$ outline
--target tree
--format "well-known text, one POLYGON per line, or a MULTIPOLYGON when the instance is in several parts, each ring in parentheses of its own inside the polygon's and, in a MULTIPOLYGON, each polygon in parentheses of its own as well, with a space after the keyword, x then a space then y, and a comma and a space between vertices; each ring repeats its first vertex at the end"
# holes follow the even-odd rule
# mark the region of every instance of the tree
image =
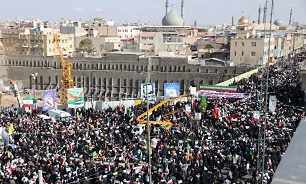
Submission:
POLYGON ((95 47, 93 47, 92 40, 91 40, 87 38, 80 41, 82 42, 79 43, 79 47, 78 50, 81 51, 86 52, 88 55, 94 52, 95 51, 95 47))
POLYGON ((212 49, 214 47, 210 44, 205 44, 205 49, 212 49))

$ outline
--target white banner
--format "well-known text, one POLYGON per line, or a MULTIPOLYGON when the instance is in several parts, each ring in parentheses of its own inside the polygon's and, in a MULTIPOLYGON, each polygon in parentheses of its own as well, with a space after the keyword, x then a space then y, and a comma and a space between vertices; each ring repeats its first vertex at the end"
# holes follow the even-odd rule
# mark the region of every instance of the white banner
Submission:
POLYGON ((243 93, 234 93, 220 92, 216 92, 202 91, 198 91, 198 95, 199 97, 204 96, 208 98, 249 98, 250 96, 251 95, 246 95, 243 93))
POLYGON ((272 95, 270 95, 269 100, 269 109, 271 112, 275 112, 277 101, 277 100, 276 96, 272 95))

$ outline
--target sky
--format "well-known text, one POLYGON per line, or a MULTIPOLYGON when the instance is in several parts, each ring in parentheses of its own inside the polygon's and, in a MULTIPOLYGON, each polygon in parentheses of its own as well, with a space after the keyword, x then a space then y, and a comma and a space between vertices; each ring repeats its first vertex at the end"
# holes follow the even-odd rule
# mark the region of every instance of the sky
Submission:
MULTIPOLYGON (((13 20, 20 20, 38 18, 41 20, 54 22, 62 20, 79 20, 84 21, 99 17, 113 20, 115 25, 127 23, 144 23, 148 25, 160 25, 162 19, 165 14, 165 0, 80 0, 0 0, 6 2, 1 3, 0 10, 0 21, 3 22, 8 19, 13 20)), ((258 13, 258 8, 264 6, 266 0, 185 0, 185 21, 186 25, 193 25, 196 20, 198 26, 211 25, 230 24, 232 15, 234 18, 234 23, 237 24, 238 19, 243 15, 251 21, 257 21, 258 13)), ((280 18, 286 25, 289 21, 290 8, 294 9, 293 10, 292 20, 306 25, 306 0, 274 0, 273 21, 280 18)), ((169 0, 170 5, 169 10, 175 11, 180 15, 181 7, 181 0, 169 0)), ((270 21, 270 16, 272 0, 268 0, 268 13, 267 20, 270 21)))

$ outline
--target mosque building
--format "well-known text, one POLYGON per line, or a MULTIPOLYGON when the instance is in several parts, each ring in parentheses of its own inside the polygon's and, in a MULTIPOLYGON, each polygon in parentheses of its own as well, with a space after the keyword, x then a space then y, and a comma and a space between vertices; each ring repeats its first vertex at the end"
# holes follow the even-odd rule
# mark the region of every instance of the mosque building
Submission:
POLYGON ((195 27, 187 26, 184 19, 185 7, 185 0, 181 0, 181 12, 180 14, 173 10, 173 5, 171 11, 169 11, 169 0, 166 0, 165 7, 166 13, 162 19, 161 25, 151 26, 145 26, 140 28, 140 35, 135 36, 135 40, 139 45, 139 50, 143 52, 150 52, 156 55, 161 52, 165 51, 169 52, 175 51, 179 51, 176 53, 185 53, 183 52, 189 49, 185 49, 186 43, 193 43, 198 39, 197 35, 198 31, 195 27))

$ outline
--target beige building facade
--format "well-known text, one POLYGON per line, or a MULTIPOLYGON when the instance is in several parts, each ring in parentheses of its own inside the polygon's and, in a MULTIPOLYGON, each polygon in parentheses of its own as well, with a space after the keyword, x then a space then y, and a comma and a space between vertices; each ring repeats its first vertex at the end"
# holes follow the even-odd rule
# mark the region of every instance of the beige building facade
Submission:
POLYGON ((56 49, 53 38, 53 33, 58 34, 59 34, 59 38, 59 44, 61 48, 62 52, 64 56, 73 56, 74 50, 75 50, 74 45, 74 36, 71 34, 60 34, 59 33, 59 30, 55 29, 47 28, 40 31, 35 30, 26 28, 28 29, 7 29, 1 30, 0 39, 1 44, 0 45, 0 52, 2 49, 3 54, 10 55, 35 55, 47 57, 50 56, 59 55, 59 53, 56 49))
POLYGON ((231 64, 236 65, 248 65, 255 66, 257 65, 259 60, 262 60, 263 65, 264 63, 265 65, 268 61, 273 62, 274 58, 274 37, 271 37, 271 42, 269 38, 264 38, 258 37, 260 38, 251 37, 253 38, 233 38, 231 39, 230 60, 231 64), (271 43, 270 48, 270 57, 268 57, 269 51, 269 43, 271 43))

